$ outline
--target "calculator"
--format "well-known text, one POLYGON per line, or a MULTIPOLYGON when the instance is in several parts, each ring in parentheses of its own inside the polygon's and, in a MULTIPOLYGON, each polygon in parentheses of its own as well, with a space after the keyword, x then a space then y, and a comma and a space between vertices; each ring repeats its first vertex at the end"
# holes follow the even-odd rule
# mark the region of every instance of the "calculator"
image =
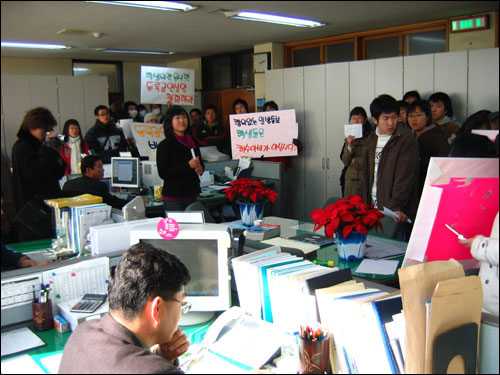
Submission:
POLYGON ((91 313, 98 309, 105 301, 108 295, 105 294, 85 294, 70 310, 71 312, 86 313, 91 313))

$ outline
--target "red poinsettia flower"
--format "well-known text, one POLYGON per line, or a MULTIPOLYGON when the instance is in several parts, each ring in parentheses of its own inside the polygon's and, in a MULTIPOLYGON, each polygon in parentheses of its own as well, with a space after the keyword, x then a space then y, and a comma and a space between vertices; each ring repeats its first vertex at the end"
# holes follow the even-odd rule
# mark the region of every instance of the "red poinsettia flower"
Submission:
POLYGON ((258 180, 249 178, 241 178, 229 183, 230 187, 223 192, 230 201, 236 200, 245 203, 255 203, 269 201, 274 203, 278 195, 276 192, 269 188, 262 182, 258 180))
POLYGON ((334 203, 329 205, 323 209, 316 209, 311 212, 311 216, 315 225, 314 232, 325 226, 325 236, 332 238, 334 234, 337 230, 341 230, 344 238, 346 237, 354 230, 362 234, 366 234, 370 228, 383 229, 380 220, 384 215, 373 205, 366 204, 362 198, 356 195, 352 195, 344 199, 341 199, 334 203))

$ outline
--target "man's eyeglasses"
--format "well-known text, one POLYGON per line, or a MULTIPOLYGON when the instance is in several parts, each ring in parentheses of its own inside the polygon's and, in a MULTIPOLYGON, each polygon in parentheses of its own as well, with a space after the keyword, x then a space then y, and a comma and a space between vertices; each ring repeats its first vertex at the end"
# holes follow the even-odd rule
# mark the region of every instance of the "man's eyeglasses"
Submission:
POLYGON ((180 303, 182 312, 183 314, 187 314, 190 310, 192 306, 192 305, 190 302, 186 301, 180 301, 174 298, 168 298, 168 300, 176 301, 176 302, 180 303))
POLYGON ((105 113, 98 113, 97 117, 98 116, 101 117, 108 116, 111 114, 108 112, 105 113))

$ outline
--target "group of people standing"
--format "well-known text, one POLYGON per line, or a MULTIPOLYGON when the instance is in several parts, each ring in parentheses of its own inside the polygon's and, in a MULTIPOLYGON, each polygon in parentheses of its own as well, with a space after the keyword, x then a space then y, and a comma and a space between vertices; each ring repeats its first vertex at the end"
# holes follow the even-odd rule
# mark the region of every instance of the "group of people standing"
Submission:
POLYGON ((342 193, 345 198, 353 194, 361 195, 382 207, 379 202, 381 197, 374 194, 377 189, 381 189, 391 196, 400 194, 408 195, 413 185, 417 186, 413 200, 408 196, 402 200, 408 202, 416 200, 409 211, 402 217, 414 217, 424 185, 428 167, 431 157, 465 156, 474 157, 497 157, 493 143, 485 136, 472 134, 473 129, 498 129, 498 113, 485 110, 474 113, 462 124, 454 120, 451 100, 447 94, 440 92, 432 94, 428 101, 422 100, 416 90, 405 94, 402 100, 398 102, 388 95, 381 95, 371 103, 370 109, 375 128, 371 126, 365 110, 361 107, 355 107, 350 112, 350 124, 362 124, 364 137, 356 139, 352 136, 347 137, 340 156, 345 166, 341 178, 342 193), (387 123, 387 116, 380 118, 377 105, 383 104, 383 115, 392 114, 391 122, 387 123), (390 181, 384 181, 387 175, 391 175, 390 181), (402 186, 394 185, 395 181, 402 186))

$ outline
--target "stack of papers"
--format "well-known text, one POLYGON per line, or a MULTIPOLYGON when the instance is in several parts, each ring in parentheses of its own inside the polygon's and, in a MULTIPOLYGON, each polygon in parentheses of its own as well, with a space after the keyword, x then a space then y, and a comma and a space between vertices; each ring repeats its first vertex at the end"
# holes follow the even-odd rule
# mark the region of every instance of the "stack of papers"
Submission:
POLYGON ((13 331, 2 332, 1 337, 1 357, 5 356, 45 345, 45 343, 35 334, 31 330, 27 328, 20 328, 22 329, 11 330, 13 331))

